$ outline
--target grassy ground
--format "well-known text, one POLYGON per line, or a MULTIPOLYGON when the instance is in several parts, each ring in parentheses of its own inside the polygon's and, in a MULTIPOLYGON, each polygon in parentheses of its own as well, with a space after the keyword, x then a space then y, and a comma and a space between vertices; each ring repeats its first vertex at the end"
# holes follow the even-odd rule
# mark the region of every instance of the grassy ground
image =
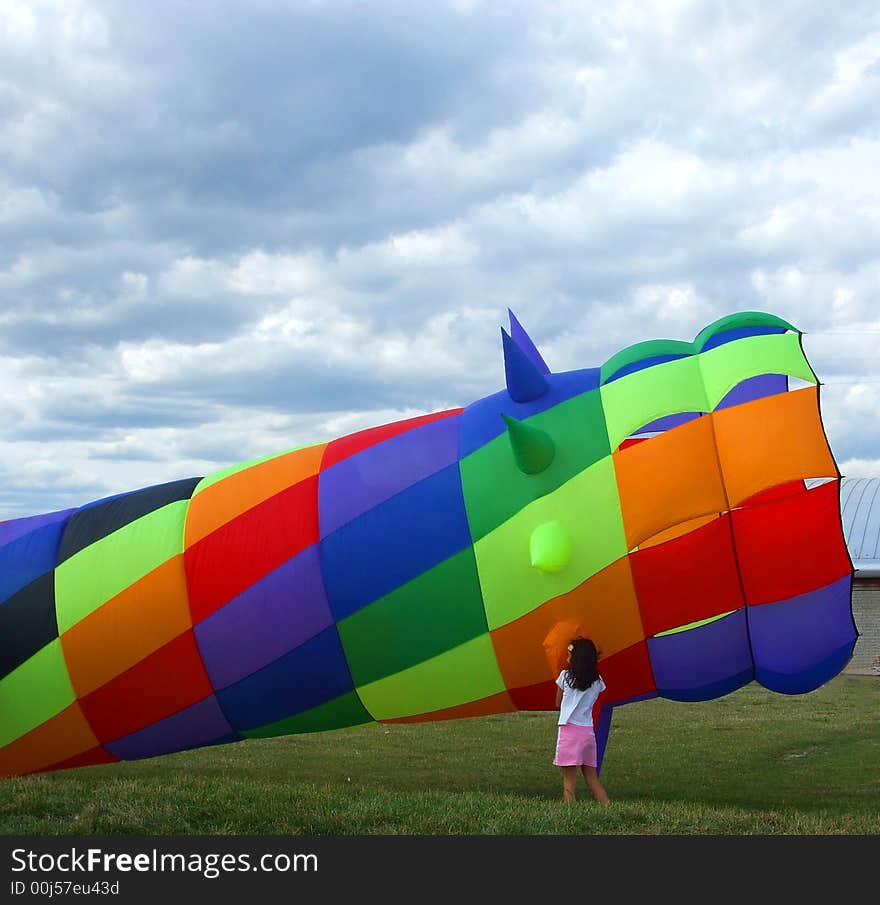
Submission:
POLYGON ((626 833, 630 834, 877 833, 880 829, 880 682, 873 677, 840 677, 818 691, 798 697, 774 695, 754 685, 704 705, 656 700, 629 705, 616 710, 603 777, 613 804, 604 810, 591 801, 582 785, 575 806, 561 804, 559 771, 550 765, 555 739, 555 715, 530 713, 451 722, 408 725, 378 725, 335 732, 245 742, 143 761, 0 781, 0 833, 283 834, 462 834, 626 833))

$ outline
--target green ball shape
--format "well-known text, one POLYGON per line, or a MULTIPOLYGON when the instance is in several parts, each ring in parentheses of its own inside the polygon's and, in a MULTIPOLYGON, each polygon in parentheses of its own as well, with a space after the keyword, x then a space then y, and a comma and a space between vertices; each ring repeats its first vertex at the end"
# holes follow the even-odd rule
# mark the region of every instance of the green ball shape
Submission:
POLYGON ((559 521, 552 521, 541 524, 534 529, 530 538, 529 549, 531 565, 540 571, 549 574, 560 572, 567 567, 571 560, 573 551, 571 539, 565 526, 559 521))

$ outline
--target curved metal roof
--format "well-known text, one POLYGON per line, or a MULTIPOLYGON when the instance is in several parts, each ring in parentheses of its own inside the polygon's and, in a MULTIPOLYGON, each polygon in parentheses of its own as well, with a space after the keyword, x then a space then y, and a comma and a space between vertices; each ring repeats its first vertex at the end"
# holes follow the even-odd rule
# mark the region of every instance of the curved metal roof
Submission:
POLYGON ((880 477, 873 478, 843 478, 841 482, 840 498, 843 527, 850 555, 856 568, 862 574, 880 576, 880 477))

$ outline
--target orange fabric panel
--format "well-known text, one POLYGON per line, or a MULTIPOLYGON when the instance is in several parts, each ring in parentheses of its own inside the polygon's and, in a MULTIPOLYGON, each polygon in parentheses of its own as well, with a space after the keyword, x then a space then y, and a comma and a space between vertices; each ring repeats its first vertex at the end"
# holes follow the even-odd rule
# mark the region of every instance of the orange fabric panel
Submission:
POLYGON ((737 505, 761 490, 800 478, 836 477, 838 472, 821 425, 816 386, 800 389, 759 399, 713 413, 719 455, 731 506, 737 505))
POLYGON ((639 543, 639 551, 659 545, 690 533, 719 518, 721 513, 714 512, 708 515, 702 516, 673 526, 639 543))
POLYGON ((78 698, 82 698, 127 670, 191 627, 183 554, 170 559, 128 587, 61 635, 61 643, 73 686, 78 698))
POLYGON ((703 416, 642 443, 613 453, 628 547, 631 551, 643 541, 672 526, 699 516, 726 511, 727 504, 719 468, 711 417, 703 416))
POLYGON ((500 670, 508 688, 526 687, 556 678, 545 651, 544 642, 559 623, 575 622, 580 628, 579 633, 592 638, 603 656, 609 656, 644 639, 628 556, 623 557, 593 576, 571 591, 548 601, 529 613, 491 632, 500 670))
POLYGON ((0 749, 0 776, 9 776, 38 771, 94 748, 98 743, 78 704, 74 702, 59 713, 19 738, 0 749))
POLYGON ((423 714, 406 717, 389 719, 379 721, 385 723, 410 723, 468 718, 513 712, 517 709, 507 692, 502 692, 480 700, 423 714))
POLYGON ((234 473, 210 485, 193 496, 187 514, 185 534, 185 546, 189 547, 231 520, 289 487, 307 478, 318 474, 327 444, 320 444, 285 454, 234 473))

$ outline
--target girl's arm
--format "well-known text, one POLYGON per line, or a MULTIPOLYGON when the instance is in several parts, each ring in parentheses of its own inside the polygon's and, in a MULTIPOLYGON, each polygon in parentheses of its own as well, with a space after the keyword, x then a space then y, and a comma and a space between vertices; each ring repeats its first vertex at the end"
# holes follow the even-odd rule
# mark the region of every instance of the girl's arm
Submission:
POLYGON ((556 697, 555 705, 556 709, 559 709, 561 704, 563 692, 562 689, 557 686, 556 697))

